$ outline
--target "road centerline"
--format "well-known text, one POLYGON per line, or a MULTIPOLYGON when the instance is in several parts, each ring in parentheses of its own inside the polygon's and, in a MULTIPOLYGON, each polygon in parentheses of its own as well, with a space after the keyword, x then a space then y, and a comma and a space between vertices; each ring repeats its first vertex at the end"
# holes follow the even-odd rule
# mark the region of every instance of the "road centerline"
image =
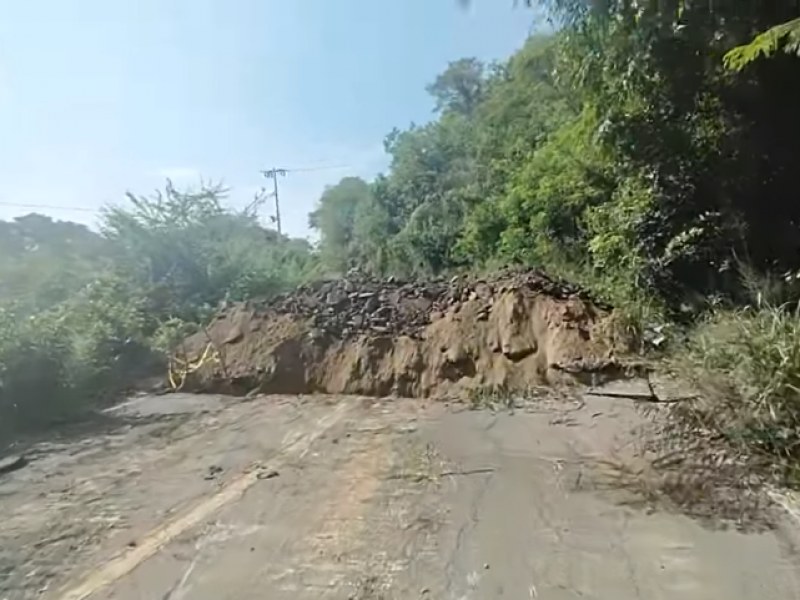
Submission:
POLYGON ((142 538, 136 546, 113 558, 88 574, 78 584, 68 586, 56 596, 56 600, 85 600, 101 590, 109 586, 156 554, 170 542, 183 533, 202 522, 219 510, 242 496, 244 492, 261 479, 260 475, 264 468, 273 469, 283 465, 296 455, 302 457, 308 452, 314 442, 335 425, 354 407, 353 402, 342 402, 315 423, 312 429, 305 435, 296 437, 287 442, 274 458, 258 468, 249 468, 211 496, 205 497, 189 509, 155 527, 142 538))

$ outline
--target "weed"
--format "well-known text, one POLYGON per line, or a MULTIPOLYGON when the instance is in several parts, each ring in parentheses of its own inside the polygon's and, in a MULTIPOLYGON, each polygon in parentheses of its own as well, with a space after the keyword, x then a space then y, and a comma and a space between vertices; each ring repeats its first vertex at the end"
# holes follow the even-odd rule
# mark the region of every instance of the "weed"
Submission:
POLYGON ((671 419, 678 433, 700 435, 712 439, 721 439, 733 451, 746 453, 763 463, 768 463, 773 475, 779 475, 785 483, 797 484, 800 459, 800 305, 774 305, 763 302, 744 309, 713 312, 690 336, 684 350, 673 361, 674 369, 698 391, 698 400, 676 404, 671 410, 671 419))
POLYGON ((499 386, 489 386, 481 387, 470 390, 468 397, 468 404, 471 410, 478 410, 485 409, 496 410, 501 407, 510 410, 515 408, 521 392, 512 390, 506 386, 501 385, 499 386))

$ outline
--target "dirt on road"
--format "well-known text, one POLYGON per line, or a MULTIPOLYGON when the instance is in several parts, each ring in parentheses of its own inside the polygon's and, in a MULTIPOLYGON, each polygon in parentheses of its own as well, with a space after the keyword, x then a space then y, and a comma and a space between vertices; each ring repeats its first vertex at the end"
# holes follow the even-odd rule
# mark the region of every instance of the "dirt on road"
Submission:
POLYGON ((457 396, 479 388, 524 389, 529 386, 573 379, 568 373, 578 363, 583 371, 599 371, 619 368, 614 355, 622 344, 616 335, 611 311, 580 289, 535 270, 507 270, 490 277, 406 282, 373 279, 357 274, 304 287, 269 302, 238 304, 222 309, 207 329, 189 338, 181 349, 184 363, 200 365, 180 382, 184 390, 237 392, 362 394, 373 396, 432 397, 457 396))
POLYGON ((240 399, 176 394, 136 399, 110 413, 105 430, 30 449, 30 465, 0 479, 0 598, 59 600, 108 599, 132 600, 317 599, 603 599, 755 600, 800 598, 800 575, 793 523, 775 515, 772 529, 751 533, 709 527, 679 513, 651 507, 649 511, 626 502, 628 491, 607 486, 602 465, 635 458, 638 438, 631 430, 647 424, 627 399, 548 395, 527 403, 522 397, 499 409, 471 410, 462 405, 340 396, 240 399))

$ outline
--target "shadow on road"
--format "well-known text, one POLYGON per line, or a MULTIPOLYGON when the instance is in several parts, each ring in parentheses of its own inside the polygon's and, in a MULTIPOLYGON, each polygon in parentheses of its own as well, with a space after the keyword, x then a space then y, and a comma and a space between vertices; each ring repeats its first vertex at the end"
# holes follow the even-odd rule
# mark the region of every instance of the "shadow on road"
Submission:
POLYGON ((0 460, 9 460, 22 455, 29 460, 58 450, 66 445, 98 439, 134 428, 157 425, 150 434, 158 436, 163 435, 177 428, 195 415, 218 410, 223 404, 220 398, 212 396, 202 399, 186 394, 169 394, 163 395, 147 394, 127 399, 109 408, 102 410, 91 410, 61 421, 55 421, 22 431, 4 435, 0 440, 0 460))

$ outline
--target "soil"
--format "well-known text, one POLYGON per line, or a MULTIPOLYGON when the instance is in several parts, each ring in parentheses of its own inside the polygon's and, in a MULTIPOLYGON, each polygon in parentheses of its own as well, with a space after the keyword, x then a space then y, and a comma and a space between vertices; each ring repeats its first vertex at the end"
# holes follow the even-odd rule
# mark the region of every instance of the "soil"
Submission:
POLYGON ((311 393, 356 394, 375 396, 434 397, 457 395, 476 389, 524 389, 531 386, 577 380, 577 372, 617 368, 610 308, 595 301, 585 291, 535 270, 503 270, 492 277, 408 282, 371 279, 353 271, 344 279, 314 283, 268 302, 236 304, 221 310, 207 329, 187 339, 181 350, 185 358, 197 362, 213 348, 213 358, 185 378, 182 388, 193 391, 295 394, 311 393))

